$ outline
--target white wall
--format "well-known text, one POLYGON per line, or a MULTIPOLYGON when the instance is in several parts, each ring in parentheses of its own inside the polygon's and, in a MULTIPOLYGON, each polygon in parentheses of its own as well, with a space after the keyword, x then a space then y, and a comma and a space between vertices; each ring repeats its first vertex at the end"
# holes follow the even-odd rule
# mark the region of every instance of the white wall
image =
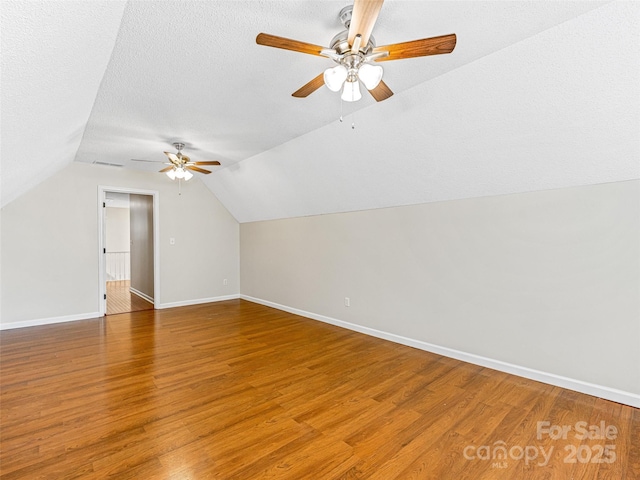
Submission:
POLYGON ((238 223, 198 179, 182 184, 182 195, 178 196, 178 185, 164 175, 77 163, 73 163, 9 204, 2 209, 1 253, 2 259, 2 328, 61 319, 87 318, 99 312, 98 257, 98 185, 159 191, 160 265, 160 306, 192 302, 239 294, 239 232, 238 223), (176 238, 176 246, 169 246, 170 237, 176 238), (223 286, 223 278, 228 279, 228 286, 223 286))
POLYGON ((338 214, 240 224, 242 294, 330 321, 348 322, 355 329, 386 333, 429 348, 436 346, 550 374, 590 384, 631 393, 640 405, 640 184, 639 180, 598 185, 338 214), (351 307, 344 307, 345 296, 350 298, 351 307))
MULTIPOLYGON (((106 250, 105 263, 106 281, 119 280, 131 280, 130 237, 130 211, 128 207, 106 207, 104 211, 105 221, 105 246, 106 250)), ((126 195, 127 203, 129 203, 128 194, 122 194, 126 195)))
POLYGON ((107 252, 130 252, 130 230, 129 226, 130 216, 129 208, 106 207, 105 214, 105 244, 107 252))
POLYGON ((131 287, 132 291, 143 294, 149 299, 154 299, 154 238, 153 195, 146 195, 130 194, 130 220, 131 254, 130 260, 131 266, 131 287))

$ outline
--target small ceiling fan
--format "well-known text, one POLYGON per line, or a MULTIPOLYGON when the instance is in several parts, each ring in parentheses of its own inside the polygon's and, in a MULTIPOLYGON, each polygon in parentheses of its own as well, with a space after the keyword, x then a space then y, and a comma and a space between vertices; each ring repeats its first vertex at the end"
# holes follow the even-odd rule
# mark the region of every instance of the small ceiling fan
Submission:
MULTIPOLYGON (((183 179, 186 181, 192 178, 193 175, 190 171, 206 174, 210 174, 211 171, 198 167, 205 165, 221 165, 219 161, 199 161, 195 162, 181 152, 185 145, 186 144, 179 142, 174 142, 173 145, 177 150, 176 154, 169 152, 164 152, 167 156, 170 163, 165 163, 168 167, 163 168, 159 172, 167 174, 172 180, 176 179, 183 179)), ((134 161, 155 163, 159 163, 155 161, 136 159, 131 159, 134 161)))
POLYGON ((387 99, 394 94, 382 80, 383 67, 370 63, 434 55, 451 53, 456 46, 456 35, 452 34, 377 47, 371 34, 384 0, 354 0, 354 4, 343 8, 338 15, 346 30, 339 33, 331 40, 329 48, 260 32, 256 39, 257 44, 309 54, 327 57, 333 60, 338 65, 326 70, 291 95, 300 98, 306 97, 325 84, 332 91, 343 91, 341 98, 346 101, 358 101, 361 97, 359 82, 361 81, 377 102, 387 99))

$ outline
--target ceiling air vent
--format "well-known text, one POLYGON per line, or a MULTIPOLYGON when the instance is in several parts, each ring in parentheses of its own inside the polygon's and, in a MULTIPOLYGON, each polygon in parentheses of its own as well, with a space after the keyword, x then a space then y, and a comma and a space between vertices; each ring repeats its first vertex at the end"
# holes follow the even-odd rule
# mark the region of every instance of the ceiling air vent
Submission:
POLYGON ((123 167, 123 165, 110 163, 107 162, 95 161, 94 164, 106 166, 115 167, 123 167))

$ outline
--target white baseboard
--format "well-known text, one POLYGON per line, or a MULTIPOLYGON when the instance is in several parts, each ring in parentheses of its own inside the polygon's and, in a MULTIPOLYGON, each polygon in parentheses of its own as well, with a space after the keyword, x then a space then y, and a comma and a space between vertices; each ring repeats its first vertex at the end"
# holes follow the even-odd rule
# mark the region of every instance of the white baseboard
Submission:
POLYGON ((161 304, 155 308, 162 309, 178 307, 194 305, 206 303, 218 302, 228 300, 236 299, 240 298, 240 294, 234 294, 230 295, 198 299, 174 302, 170 302, 161 304))
MULTIPOLYGON (((47 318, 22 321, 4 323, 0 323, 0 330, 6 330, 27 327, 83 320, 93 319, 101 317, 100 313, 96 311, 88 313, 47 318)), ((193 305, 216 302, 227 300, 237 299, 241 296, 238 294, 191 300, 167 303, 162 304, 156 308, 161 309, 193 305)), ((150 300, 133 289, 131 289, 133 293, 140 296, 146 300, 150 300)), ((151 303, 154 303, 151 298, 151 303)))
POLYGON ((0 323, 0 330, 4 330, 52 324, 99 318, 100 314, 97 312, 92 312, 80 314, 46 318, 5 323, 0 323))
POLYGON ((239 298, 291 313, 390 341, 459 360, 537 381, 598 397, 634 407, 640 408, 640 395, 612 388, 533 369, 433 344, 378 330, 310 312, 241 294, 239 298))
POLYGON ((154 299, 148 295, 132 287, 129 287, 130 292, 151 303, 154 304, 154 299))

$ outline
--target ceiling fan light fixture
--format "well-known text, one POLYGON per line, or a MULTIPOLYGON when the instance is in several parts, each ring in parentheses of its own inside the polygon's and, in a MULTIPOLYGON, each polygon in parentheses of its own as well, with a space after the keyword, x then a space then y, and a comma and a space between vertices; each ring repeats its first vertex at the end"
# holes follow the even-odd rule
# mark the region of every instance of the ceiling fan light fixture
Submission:
POLYGON ((382 79, 383 73, 383 69, 381 66, 364 63, 359 68, 358 73, 358 77, 363 83, 368 90, 372 90, 376 88, 379 84, 382 79))
POLYGON ((193 175, 190 171, 186 170, 184 170, 184 180, 186 181, 190 180, 193 176, 193 175))
POLYGON ((332 91, 337 92, 341 89, 343 84, 347 78, 348 74, 348 71, 346 67, 342 65, 338 65, 331 68, 326 69, 324 73, 324 82, 327 87, 332 91))
POLYGON ((175 173, 175 177, 179 179, 183 179, 185 176, 185 170, 184 170, 180 167, 176 169, 175 173))
POLYGON ((175 180, 176 176, 176 172, 175 168, 166 172, 166 174, 171 180, 175 180))
POLYGON ((362 97, 360 90, 359 83, 357 79, 352 80, 354 81, 345 81, 344 86, 343 92, 341 96, 342 100, 349 102, 354 102, 360 100, 362 97))

